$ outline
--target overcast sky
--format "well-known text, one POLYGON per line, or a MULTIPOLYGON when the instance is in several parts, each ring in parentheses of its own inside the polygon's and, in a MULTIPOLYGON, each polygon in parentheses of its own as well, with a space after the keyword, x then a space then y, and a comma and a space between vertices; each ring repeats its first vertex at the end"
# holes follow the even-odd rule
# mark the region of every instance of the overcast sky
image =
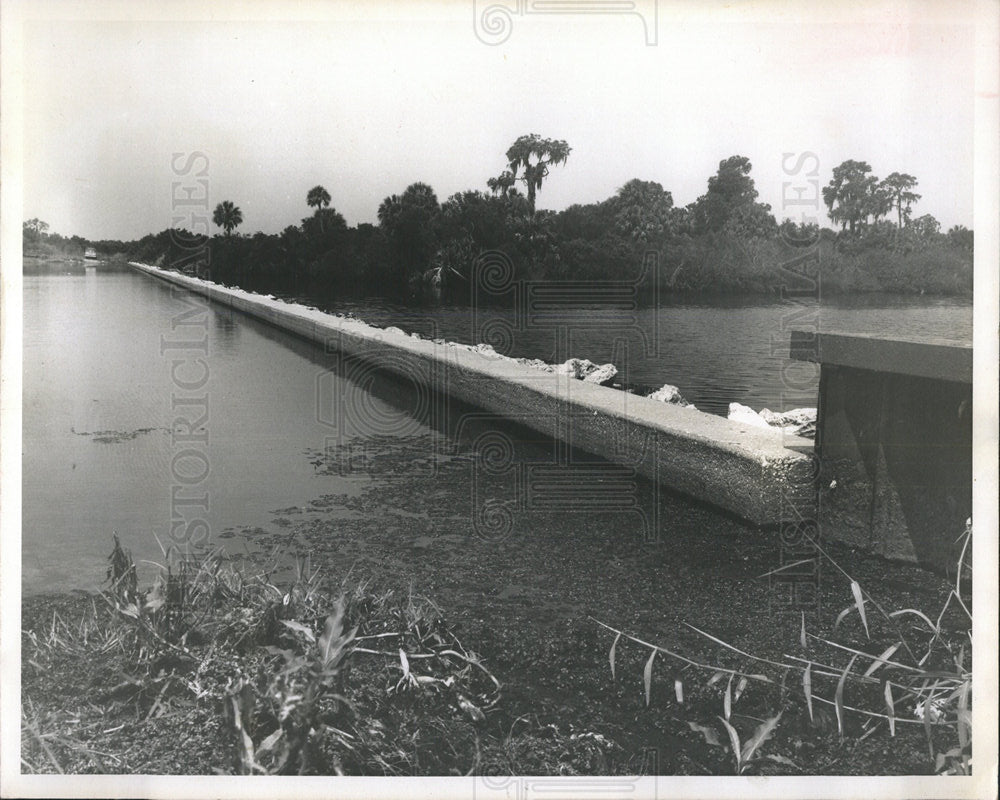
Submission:
POLYGON ((916 175, 923 198, 914 212, 934 214, 944 226, 972 224, 974 33, 967 5, 899 2, 870 9, 862 4, 734 4, 676 3, 639 1, 639 15, 516 14, 506 43, 489 47, 477 37, 472 0, 398 12, 399 6, 303 6, 314 21, 289 20, 292 6, 245 5, 243 14, 277 13, 270 21, 183 21, 125 19, 129 5, 99 21, 40 20, 26 23, 24 34, 24 218, 39 217, 61 234, 131 239, 173 225, 171 154, 203 151, 208 157, 209 203, 230 199, 243 210, 242 232, 277 232, 311 213, 304 200, 309 187, 322 183, 349 224, 375 221, 380 200, 418 180, 431 184, 441 201, 456 191, 481 188, 504 168, 504 152, 517 136, 530 132, 567 140, 573 149, 567 165, 554 169, 539 194, 538 207, 555 209, 605 199, 631 177, 659 181, 681 206, 696 200, 723 158, 736 154, 750 157, 758 190, 779 217, 801 215, 802 207, 783 207, 781 183, 805 178, 783 174, 783 154, 816 153, 822 186, 836 165, 848 158, 868 161, 880 178, 896 170, 916 175), (657 33, 657 46, 647 46, 644 22, 657 33))

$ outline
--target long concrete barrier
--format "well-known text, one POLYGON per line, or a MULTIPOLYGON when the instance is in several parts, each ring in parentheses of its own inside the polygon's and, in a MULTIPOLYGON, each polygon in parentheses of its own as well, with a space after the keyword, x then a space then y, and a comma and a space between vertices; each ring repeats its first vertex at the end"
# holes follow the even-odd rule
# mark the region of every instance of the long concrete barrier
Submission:
POLYGON ((768 526, 812 518, 816 504, 811 440, 760 428, 527 366, 517 361, 477 351, 464 346, 418 338, 395 329, 381 329, 357 320, 219 285, 190 276, 133 262, 134 269, 208 298, 323 346, 328 351, 365 359, 405 379, 448 394, 460 400, 615 463, 629 467, 661 485, 726 510, 755 525, 768 526))

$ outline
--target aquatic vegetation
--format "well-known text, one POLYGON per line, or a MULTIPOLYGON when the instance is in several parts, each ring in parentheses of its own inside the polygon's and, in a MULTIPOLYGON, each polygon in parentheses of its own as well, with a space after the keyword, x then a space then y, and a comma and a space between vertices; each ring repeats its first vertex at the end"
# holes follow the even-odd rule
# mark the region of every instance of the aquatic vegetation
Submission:
POLYGON ((91 437, 91 441, 101 444, 116 444, 131 441, 142 435, 148 434, 157 431, 165 433, 169 433, 169 429, 160 427, 146 427, 128 431, 107 430, 99 431, 76 431, 75 428, 71 428, 71 433, 78 436, 91 437))

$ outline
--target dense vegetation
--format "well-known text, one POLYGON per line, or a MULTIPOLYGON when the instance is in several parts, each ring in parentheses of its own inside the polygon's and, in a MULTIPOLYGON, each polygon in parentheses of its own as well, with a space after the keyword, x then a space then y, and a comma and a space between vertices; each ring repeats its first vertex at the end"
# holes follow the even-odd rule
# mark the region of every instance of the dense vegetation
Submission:
POLYGON ((634 178, 601 203, 575 204, 559 212, 534 208, 536 199, 553 166, 567 163, 572 152, 566 141, 521 136, 506 153, 507 168, 488 182, 488 191, 466 190, 440 202, 429 184, 417 182, 383 200, 377 211, 378 223, 348 226, 322 185, 309 190, 305 201, 315 212, 277 234, 235 234, 242 221, 242 210, 229 199, 218 204, 212 221, 225 232, 214 237, 171 228, 132 242, 110 241, 91 242, 98 251, 194 272, 220 282, 257 290, 289 292, 375 291, 380 294, 406 293, 425 285, 467 294, 478 259, 486 252, 501 253, 515 279, 565 279, 636 280, 646 253, 658 253, 659 287, 674 292, 773 292, 790 285, 789 265, 808 263, 812 276, 818 269, 824 291, 968 294, 972 289, 973 232, 959 225, 944 233, 931 215, 912 217, 918 179, 895 171, 880 182, 867 163, 850 160, 837 167, 821 195, 830 217, 841 229, 821 228, 815 218, 777 221, 769 205, 759 202, 748 158, 736 155, 722 161, 703 195, 686 207, 675 206, 671 193, 658 183, 634 178))
POLYGON ((64 237, 57 233, 49 233, 49 225, 37 217, 23 222, 22 232, 23 256, 30 258, 57 259, 71 258, 78 259, 83 259, 88 244, 86 240, 78 236, 64 237))

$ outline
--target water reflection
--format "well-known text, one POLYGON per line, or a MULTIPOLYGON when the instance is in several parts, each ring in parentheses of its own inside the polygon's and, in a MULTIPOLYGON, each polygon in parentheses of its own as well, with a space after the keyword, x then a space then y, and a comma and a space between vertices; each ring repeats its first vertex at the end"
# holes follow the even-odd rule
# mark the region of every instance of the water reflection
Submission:
POLYGON ((228 353, 236 353, 239 345, 240 325, 235 318, 235 312, 230 308, 218 307, 212 315, 212 320, 214 327, 214 337, 217 347, 222 351, 228 353))
MULTIPOLYGON (((178 389, 172 378, 172 353, 161 353, 162 338, 176 335, 171 323, 189 306, 166 286, 130 272, 101 274, 91 281, 65 275, 24 276, 23 508, 23 584, 26 590, 93 588, 101 578, 112 531, 117 529, 138 560, 162 561, 159 542, 170 544, 173 520, 171 498, 178 485, 174 460, 183 445, 174 439, 178 389)), ((348 424, 332 432, 317 414, 317 379, 329 370, 328 356, 288 334, 233 318, 229 310, 209 306, 203 331, 208 335, 208 377, 205 387, 208 474, 200 491, 208 496, 207 518, 212 541, 235 530, 237 550, 243 540, 252 545, 252 530, 271 528, 274 509, 307 506, 314 498, 331 493, 357 493, 363 478, 317 473, 305 453, 323 449, 330 435, 352 438, 366 433, 348 424)), ((333 374, 334 392, 343 399, 363 390, 333 374)), ((383 416, 394 411, 375 396, 365 401, 383 416)))

